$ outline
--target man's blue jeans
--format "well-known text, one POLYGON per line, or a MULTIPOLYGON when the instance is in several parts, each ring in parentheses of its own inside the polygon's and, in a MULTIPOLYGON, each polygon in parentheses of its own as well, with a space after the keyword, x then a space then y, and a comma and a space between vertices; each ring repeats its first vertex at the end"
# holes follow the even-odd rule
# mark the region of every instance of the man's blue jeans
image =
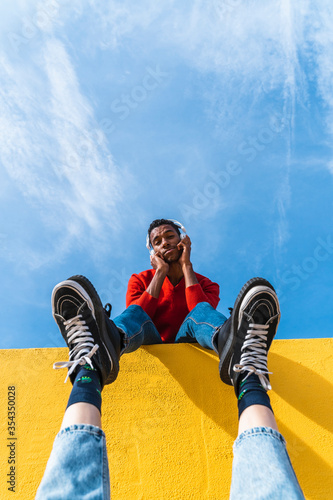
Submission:
MULTIPOLYGON (((224 315, 217 311, 208 302, 201 302, 187 315, 178 332, 175 341, 176 343, 187 342, 197 342, 203 347, 217 351, 216 346, 216 338, 220 326, 225 323, 226 319, 224 315)), ((143 310, 139 305, 131 305, 121 314, 113 320, 116 325, 123 335, 123 346, 122 353, 127 353, 135 351, 142 345, 162 343, 160 335, 151 319, 143 310)))
MULTIPOLYGON (((55 439, 52 452, 42 481, 36 495, 36 500, 71 500, 75 498, 82 500, 110 500, 110 486, 105 437, 104 432, 100 429, 90 425, 81 424, 71 426, 59 432, 55 439)), ((258 427, 246 431, 237 438, 234 445, 234 456, 230 499, 235 500, 305 500, 287 454, 284 438, 274 429, 263 427, 258 427)), ((166 498, 169 492, 163 492, 166 498)))

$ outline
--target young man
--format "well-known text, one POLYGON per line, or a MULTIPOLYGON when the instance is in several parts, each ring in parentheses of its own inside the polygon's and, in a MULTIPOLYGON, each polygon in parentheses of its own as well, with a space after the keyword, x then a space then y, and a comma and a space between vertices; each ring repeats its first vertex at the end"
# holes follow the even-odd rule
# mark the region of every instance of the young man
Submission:
MULTIPOLYGON (((67 367, 73 387, 60 431, 56 438, 36 499, 110 499, 109 473, 104 433, 101 429, 101 394, 104 384, 113 382, 118 375, 121 339, 122 335, 105 313, 97 293, 89 281, 82 276, 75 276, 56 286, 52 295, 53 315, 70 350, 68 362, 55 363, 56 368, 67 367)), ((267 365, 267 354, 276 331, 280 315, 278 299, 272 286, 264 280, 253 279, 245 284, 236 300, 229 324, 224 323, 219 337, 220 359, 220 373, 223 381, 233 385, 238 400, 239 418, 239 434, 235 443, 232 481, 230 497, 234 500, 263 498, 296 500, 304 498, 288 457, 284 439, 278 431, 267 392, 270 388, 267 365)))
MULTIPOLYGON (((152 320, 163 342, 174 342, 177 334, 186 316, 200 303, 205 302, 215 309, 219 302, 219 286, 200 274, 194 272, 192 263, 190 259, 191 253, 191 242, 189 236, 184 233, 181 240, 180 228, 185 231, 181 224, 167 219, 157 219, 150 224, 147 237, 147 245, 151 250, 150 258, 152 269, 131 276, 128 285, 126 300, 126 305, 136 304, 142 307, 152 320)), ((218 319, 222 324, 226 318, 222 317, 218 319)))
POLYGON ((152 222, 148 230, 147 241, 147 247, 151 249, 151 261, 152 269, 130 276, 126 298, 127 307, 125 311, 113 320, 121 335, 121 354, 132 352, 143 344, 152 344, 166 342, 197 342, 205 348, 212 349, 221 354, 221 350, 225 345, 223 339, 222 325, 230 323, 231 317, 227 320, 225 316, 216 310, 219 299, 219 286, 200 274, 194 272, 192 263, 190 259, 191 249, 191 242, 182 225, 176 221, 168 219, 157 219, 152 222), (183 231, 182 236, 179 229, 183 231))
MULTIPOLYGON (((234 307, 234 314, 227 318, 215 309, 219 301, 219 286, 200 274, 194 272, 191 260, 191 242, 184 228, 179 222, 168 219, 157 219, 152 222, 148 230, 146 246, 151 249, 151 262, 153 269, 132 275, 129 281, 126 299, 127 309, 113 320, 121 335, 121 354, 132 352, 143 344, 153 344, 165 342, 197 342, 205 348, 211 349, 218 353, 219 357, 227 360, 224 364, 220 361, 220 374, 222 381, 231 384, 225 367, 230 360, 232 342, 235 337, 235 319, 239 311, 240 304, 250 288, 261 291, 261 287, 272 287, 267 281, 261 278, 254 278, 246 283, 240 292, 234 307), (233 334, 229 335, 231 329, 233 334)), ((275 319, 279 322, 279 310, 275 319)))

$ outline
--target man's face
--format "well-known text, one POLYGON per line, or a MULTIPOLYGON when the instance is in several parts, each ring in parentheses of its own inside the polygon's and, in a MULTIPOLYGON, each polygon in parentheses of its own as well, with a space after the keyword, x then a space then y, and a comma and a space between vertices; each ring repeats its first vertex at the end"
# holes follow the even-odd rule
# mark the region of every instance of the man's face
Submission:
POLYGON ((182 252, 177 248, 177 244, 180 242, 180 238, 176 230, 170 225, 161 225, 151 231, 150 237, 150 241, 155 252, 157 254, 163 258, 167 263, 178 261, 180 257, 182 252))

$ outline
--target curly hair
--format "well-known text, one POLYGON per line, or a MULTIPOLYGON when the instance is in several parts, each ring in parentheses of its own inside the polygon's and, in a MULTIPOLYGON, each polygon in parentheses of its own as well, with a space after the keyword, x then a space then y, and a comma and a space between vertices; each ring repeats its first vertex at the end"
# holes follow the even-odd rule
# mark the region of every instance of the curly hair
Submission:
POLYGON ((150 237, 152 230, 160 226, 165 225, 169 225, 173 227, 176 231, 179 236, 181 235, 179 227, 172 221, 167 219, 157 219, 153 221, 152 221, 148 229, 148 237, 150 246, 151 246, 150 237))

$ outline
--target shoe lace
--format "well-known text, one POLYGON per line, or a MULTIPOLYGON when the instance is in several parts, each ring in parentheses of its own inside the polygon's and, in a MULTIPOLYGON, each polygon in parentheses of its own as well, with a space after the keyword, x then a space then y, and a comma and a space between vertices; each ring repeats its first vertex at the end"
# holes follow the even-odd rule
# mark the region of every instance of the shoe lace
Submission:
POLYGON ((69 361, 65 362, 61 361, 54 363, 53 368, 56 369, 69 368, 65 382, 67 382, 68 378, 78 365, 84 365, 87 363, 93 368, 91 358, 95 353, 99 347, 98 344, 94 344, 93 338, 85 321, 81 314, 63 322, 67 333, 68 344, 73 346, 69 353, 69 361))
POLYGON ((268 371, 267 364, 267 336, 269 324, 265 325, 260 324, 250 323, 241 351, 242 352, 239 364, 235 364, 233 368, 235 372, 243 372, 248 371, 247 376, 243 379, 245 380, 253 373, 257 375, 262 385, 266 390, 270 390, 271 386, 267 375, 273 373, 268 371))

